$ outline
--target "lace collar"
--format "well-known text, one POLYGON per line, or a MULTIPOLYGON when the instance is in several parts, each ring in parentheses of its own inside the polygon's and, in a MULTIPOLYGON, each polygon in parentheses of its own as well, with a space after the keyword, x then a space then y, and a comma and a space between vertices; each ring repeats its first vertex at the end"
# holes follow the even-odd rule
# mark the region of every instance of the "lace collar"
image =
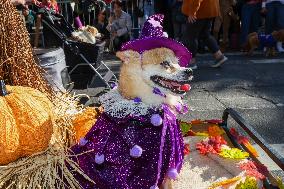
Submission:
POLYGON ((135 102, 134 100, 130 100, 126 99, 122 96, 121 95, 117 89, 114 89, 99 97, 99 100, 105 110, 103 111, 112 117, 117 118, 123 118, 130 115, 140 116, 144 116, 148 114, 152 110, 160 109, 161 107, 162 106, 159 107, 141 102, 135 102))

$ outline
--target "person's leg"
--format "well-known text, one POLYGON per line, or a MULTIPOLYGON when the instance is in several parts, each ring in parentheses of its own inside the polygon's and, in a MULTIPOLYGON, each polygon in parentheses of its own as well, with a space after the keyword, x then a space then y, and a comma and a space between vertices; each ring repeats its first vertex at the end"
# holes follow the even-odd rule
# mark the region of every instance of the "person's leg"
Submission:
POLYGON ((180 40, 181 30, 181 23, 177 22, 175 16, 176 18, 176 14, 174 14, 174 11, 172 17, 173 29, 174 35, 174 39, 179 40, 180 40))
POLYGON ((270 34, 273 32, 275 25, 274 27, 275 23, 274 25, 275 21, 275 12, 274 8, 273 3, 268 3, 266 6, 267 11, 265 23, 265 32, 266 34, 270 34))
POLYGON ((261 8, 261 4, 260 3, 253 5, 252 10, 251 14, 252 12, 251 18, 252 18, 251 22, 250 33, 254 32, 258 32, 259 26, 260 28, 261 20, 261 14, 260 16, 261 8))
POLYGON ((216 61, 211 67, 220 67, 226 60, 227 62, 227 57, 224 56, 222 52, 221 52, 219 47, 214 37, 212 35, 211 37, 210 31, 212 24, 213 19, 206 19, 205 18, 203 27, 204 26, 201 31, 200 36, 204 41, 207 46, 213 54, 214 57, 216 61))
POLYGON ((200 35, 201 39, 203 39, 205 43, 212 53, 215 54, 218 50, 219 52, 219 47, 217 43, 217 42, 213 36, 211 36, 210 31, 212 24, 212 19, 206 19, 205 18, 204 23, 202 30, 200 31, 200 35))
POLYGON ((245 4, 242 6, 241 23, 241 37, 240 42, 242 46, 243 47, 246 42, 247 38, 247 36, 249 33, 250 26, 251 20, 251 5, 247 4, 245 4))
POLYGON ((229 30, 231 22, 231 20, 232 20, 230 15, 229 14, 225 14, 223 17, 223 43, 224 47, 227 47, 229 43, 229 30))
POLYGON ((196 56, 198 48, 198 40, 199 34, 203 27, 203 20, 196 20, 196 22, 192 23, 187 23, 186 26, 186 30, 183 37, 183 42, 185 45, 189 50, 192 54, 192 59, 190 63, 195 69, 197 68, 196 63, 196 56))
POLYGON ((38 47, 39 39, 40 32, 41 22, 41 15, 37 15, 36 17, 36 21, 35 34, 34 43, 34 47, 37 48, 38 47))
POLYGON ((119 37, 115 37, 113 42, 114 48, 115 51, 119 51, 121 48, 122 44, 130 40, 130 38, 129 34, 126 34, 119 37))
MULTIPOLYGON (((280 3, 278 3, 278 5, 276 9, 277 9, 276 11, 277 25, 277 29, 279 30, 284 29, 284 4, 280 3)), ((283 46, 282 42, 277 42, 277 50, 280 52, 284 52, 283 46)))
POLYGON ((222 23, 222 18, 220 17, 216 17, 214 23, 213 30, 213 34, 217 42, 218 40, 219 42, 219 33, 222 23))
POLYGON ((115 52, 118 51, 121 45, 120 38, 119 37, 115 37, 113 40, 113 49, 115 52))

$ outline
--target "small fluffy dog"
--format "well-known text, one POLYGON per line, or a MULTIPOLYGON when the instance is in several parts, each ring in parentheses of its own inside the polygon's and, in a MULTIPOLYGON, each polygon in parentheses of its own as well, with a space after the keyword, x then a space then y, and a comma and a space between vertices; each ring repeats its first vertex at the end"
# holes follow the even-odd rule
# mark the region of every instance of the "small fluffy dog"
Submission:
POLYGON ((275 45, 276 47, 276 42, 284 42, 284 29, 281 30, 272 32, 270 35, 265 35, 259 34, 255 32, 248 35, 247 44, 246 42, 245 48, 247 52, 248 55, 252 55, 254 50, 260 46, 262 47, 266 47, 265 56, 275 56, 276 54, 275 45))
POLYGON ((96 43, 96 37, 100 37, 100 35, 97 29, 94 27, 88 25, 88 26, 83 27, 78 30, 79 31, 72 32, 72 39, 83 42, 94 44, 96 43))

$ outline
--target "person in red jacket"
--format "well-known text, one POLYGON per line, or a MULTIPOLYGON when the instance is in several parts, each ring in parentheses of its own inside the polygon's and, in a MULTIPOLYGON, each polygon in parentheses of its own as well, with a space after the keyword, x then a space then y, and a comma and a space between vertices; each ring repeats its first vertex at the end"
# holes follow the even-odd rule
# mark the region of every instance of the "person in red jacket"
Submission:
POLYGON ((219 67, 229 59, 221 52, 216 40, 210 33, 210 32, 214 18, 220 15, 219 0, 183 0, 182 11, 188 18, 187 27, 183 40, 184 43, 188 48, 191 52, 193 57, 191 63, 191 69, 197 69, 196 60, 196 56, 198 48, 198 39, 201 38, 203 39, 207 46, 212 52, 216 61, 210 67, 219 67))

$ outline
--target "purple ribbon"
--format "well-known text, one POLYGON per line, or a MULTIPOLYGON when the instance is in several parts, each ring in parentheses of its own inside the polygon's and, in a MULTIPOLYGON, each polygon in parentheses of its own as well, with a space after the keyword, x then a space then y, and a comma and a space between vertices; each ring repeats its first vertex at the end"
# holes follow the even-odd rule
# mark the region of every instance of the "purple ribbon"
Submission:
POLYGON ((168 126, 170 130, 170 137, 172 145, 172 155, 171 153, 169 168, 175 168, 179 172, 181 168, 183 159, 183 152, 180 148, 180 145, 183 141, 182 136, 180 135, 177 127, 178 127, 176 120, 176 115, 171 111, 169 106, 167 104, 163 104, 164 117, 163 124, 160 148, 158 166, 158 171, 156 181, 155 185, 156 184, 157 186, 161 175, 161 170, 163 162, 162 163, 163 154, 163 150, 165 141, 165 137, 168 126))
POLYGON ((159 89, 155 87, 153 89, 153 93, 159 95, 163 97, 166 97, 166 95, 161 92, 160 89, 159 89))

